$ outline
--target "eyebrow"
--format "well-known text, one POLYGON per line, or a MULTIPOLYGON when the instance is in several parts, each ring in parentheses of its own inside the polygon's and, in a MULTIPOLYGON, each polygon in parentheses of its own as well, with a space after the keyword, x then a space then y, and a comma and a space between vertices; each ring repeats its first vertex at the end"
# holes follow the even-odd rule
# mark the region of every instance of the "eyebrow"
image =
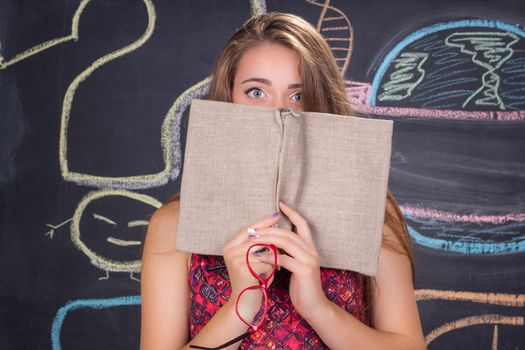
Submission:
MULTIPOLYGON (((272 84, 268 79, 260 78, 250 78, 245 80, 240 84, 244 84, 248 82, 258 82, 266 85, 271 86, 272 84)), ((302 84, 298 83, 294 83, 296 84, 290 84, 288 85, 288 89, 293 89, 302 87, 302 84)))
POLYGON ((244 84, 248 82, 258 82, 267 85, 271 86, 272 85, 270 81, 266 79, 262 78, 250 78, 245 80, 240 84, 244 84))
POLYGON ((302 86, 302 84, 298 83, 294 83, 296 84, 290 84, 288 85, 288 89, 290 89, 301 88, 302 86))

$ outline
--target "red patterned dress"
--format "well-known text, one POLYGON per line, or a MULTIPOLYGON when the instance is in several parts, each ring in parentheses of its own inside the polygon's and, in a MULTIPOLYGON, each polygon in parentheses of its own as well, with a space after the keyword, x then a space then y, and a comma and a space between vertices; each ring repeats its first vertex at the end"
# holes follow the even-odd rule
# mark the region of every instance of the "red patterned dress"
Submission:
MULTIPOLYGON (((294 308, 291 302, 288 290, 290 275, 285 269, 281 269, 276 275, 268 291, 268 298, 269 308, 267 317, 259 329, 241 342, 239 349, 328 349, 316 333, 294 308)), ((191 338, 195 337, 217 311, 228 301, 231 291, 228 275, 226 268, 207 272, 207 268, 225 264, 222 256, 192 254, 189 279, 191 303, 190 318, 190 332, 191 338)), ((330 300, 368 325, 365 307, 365 283, 364 278, 361 274, 349 271, 335 269, 321 268, 321 281, 325 293, 330 300)))

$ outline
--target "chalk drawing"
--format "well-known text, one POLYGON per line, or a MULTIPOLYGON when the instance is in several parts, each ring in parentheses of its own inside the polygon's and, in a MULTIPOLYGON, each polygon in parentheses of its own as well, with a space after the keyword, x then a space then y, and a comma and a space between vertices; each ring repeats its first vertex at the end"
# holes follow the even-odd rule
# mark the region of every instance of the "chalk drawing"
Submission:
MULTIPOLYGON (((133 43, 108 54, 98 59, 76 77, 69 86, 64 97, 61 118, 59 148, 59 158, 61 171, 63 178, 67 180, 84 184, 90 184, 97 183, 98 177, 69 171, 69 166, 67 158, 68 147, 67 146, 67 137, 68 127, 72 105, 75 94, 81 83, 87 79, 93 72, 105 64, 136 50, 146 43, 150 38, 153 33, 155 27, 156 15, 154 6, 151 0, 143 0, 147 11, 148 23, 143 35, 133 43), (91 183, 88 181, 82 181, 86 177, 93 180, 91 183)), ((126 180, 131 182, 136 181, 143 181, 152 180, 150 175, 131 177, 131 179, 126 180)), ((118 177, 113 181, 118 181, 118 177)))
MULTIPOLYGON (((445 324, 433 330, 432 332, 425 336, 425 341, 427 346, 429 345, 439 337, 449 332, 459 330, 463 328, 479 325, 487 324, 492 325, 522 326, 524 325, 524 318, 520 316, 508 316, 497 314, 484 314, 458 319, 445 324)), ((497 347, 497 337, 494 337, 493 342, 497 347)))
POLYGON ((251 8, 251 15, 252 17, 256 17, 260 15, 264 14, 267 12, 265 0, 250 0, 251 8))
POLYGON ((421 83, 415 93, 404 103, 415 103, 421 108, 446 109, 446 108, 463 109, 461 106, 467 96, 472 93, 474 86, 478 85, 483 70, 472 64, 471 60, 460 52, 457 48, 451 47, 445 44, 443 34, 434 33, 411 44, 408 49, 414 51, 429 53, 429 58, 427 62, 428 73, 425 78, 425 81, 421 83))
MULTIPOLYGON (((92 264, 105 271, 109 275, 109 271, 116 272, 129 272, 133 278, 132 273, 136 272, 140 272, 141 264, 140 258, 134 261, 121 261, 100 255, 91 248, 86 245, 82 239, 80 221, 86 209, 93 201, 110 196, 119 196, 128 198, 151 206, 155 209, 160 207, 163 204, 152 197, 145 195, 123 190, 99 190, 88 193, 80 202, 73 216, 71 227, 71 238, 74 245, 90 258, 92 264)), ((133 240, 127 242, 126 246, 135 245, 133 240)), ((87 234, 96 235, 102 234, 101 232, 93 232, 87 234)), ((109 241, 110 244, 114 242, 109 241)))
POLYGON ((67 223, 73 220, 72 219, 72 218, 69 219, 57 225, 47 224, 45 225, 50 228, 52 229, 45 234, 45 235, 52 239, 53 239, 56 228, 57 229, 63 226, 67 223))
MULTIPOLYGON (((467 30, 472 33, 472 28, 480 29, 478 28, 491 29, 498 33, 523 38, 525 37, 525 31, 517 26, 497 21, 478 19, 471 20, 464 20, 445 23, 439 23, 419 30, 411 34, 399 42, 386 56, 382 62, 375 75, 368 96, 367 104, 372 107, 376 107, 378 100, 378 93, 385 75, 387 71, 395 60, 408 46, 421 39, 424 46, 426 40, 435 40, 435 34, 443 31, 460 30, 467 30)), ((455 89, 445 89, 439 93, 427 92, 429 100, 435 102, 443 101, 439 108, 447 109, 446 101, 453 97, 469 96, 473 93, 468 90, 461 90, 460 86, 464 83, 457 79, 479 79, 466 77, 459 73, 465 73, 467 72, 455 72, 457 77, 452 76, 447 83, 452 85, 456 84, 459 88, 455 89)), ((461 63, 465 58, 458 57, 459 49, 456 53, 452 52, 438 58, 437 63, 444 65, 443 69, 447 69, 461 63), (449 64, 444 64, 446 60, 450 60, 449 64)), ((488 85, 494 87, 496 83, 491 80, 493 78, 489 73, 485 78, 488 85)), ((451 72, 435 72, 436 75, 442 73, 441 77, 452 74, 451 72)), ((443 50, 447 49, 446 45, 442 42, 443 50)), ((426 43, 429 45, 435 45, 435 43, 426 43)), ((485 88, 484 92, 489 90, 485 88)), ((468 69, 475 69, 471 67, 468 69)))
POLYGON ((435 218, 429 218, 413 216, 407 212, 402 212, 407 221, 408 231, 414 243, 433 249, 453 252, 465 254, 507 254, 525 251, 525 237, 521 231, 524 225, 523 221, 514 221, 510 220, 497 226, 478 225, 481 220, 474 215, 457 215, 457 217, 466 216, 475 222, 463 221, 441 221, 435 218))
MULTIPOLYGON (((155 28, 156 14, 152 0, 142 0, 145 5, 148 17, 148 24, 142 36, 131 44, 106 55, 98 59, 76 77, 69 86, 64 97, 61 116, 59 151, 59 157, 61 172, 64 179, 80 184, 102 188, 104 187, 134 189, 157 187, 165 184, 170 180, 178 177, 181 167, 179 124, 183 113, 191 103, 191 99, 206 96, 209 87, 210 77, 204 79, 190 87, 177 98, 167 114, 161 128, 161 142, 164 164, 164 169, 157 173, 135 176, 111 177, 80 173, 70 170, 68 159, 68 129, 72 105, 76 93, 82 82, 89 78, 93 72, 107 63, 132 52, 144 45, 150 38, 155 28)), ((83 0, 76 11, 72 21, 71 35, 61 38, 53 39, 29 49, 7 61, 0 55, 0 69, 6 68, 30 56, 65 42, 79 40, 78 28, 81 15, 90 0, 83 0)), ((251 10, 251 16, 257 16, 266 12, 266 2, 262 0, 250 0, 251 10)))
MULTIPOLYGON (((460 291, 423 289, 415 291, 416 300, 420 303, 426 301, 440 301, 474 303, 489 305, 496 305, 521 309, 525 306, 525 294, 519 294, 491 293, 460 291)), ((425 337, 425 341, 427 346, 444 334, 477 325, 494 325, 494 332, 492 345, 492 349, 497 349, 498 341, 498 325, 513 326, 524 327, 524 317, 498 314, 481 314, 457 319, 443 324, 430 331, 425 337)))
POLYGON ((425 75, 425 71, 422 67, 429 55, 425 53, 417 53, 405 52, 400 55, 400 57, 394 60, 394 72, 390 74, 390 80, 383 85, 384 92, 379 97, 380 100, 393 100, 398 101, 410 96, 415 87, 417 87, 423 79, 425 75))
POLYGON ((192 86, 181 94, 170 108, 162 125, 161 141, 165 166, 164 170, 157 174, 154 174, 151 180, 144 180, 128 178, 116 179, 107 181, 99 177, 95 179, 91 177, 91 180, 95 180, 95 184, 102 184, 106 182, 110 182, 117 187, 140 188, 160 186, 166 183, 170 179, 175 179, 179 176, 182 165, 182 157, 181 152, 182 146, 180 140, 180 129, 182 118, 184 113, 189 107, 193 98, 204 98, 209 93, 209 85, 211 81, 211 75, 192 86))
MULTIPOLYGON (((97 69, 103 65, 117 58, 125 55, 137 49, 145 43, 152 35, 156 18, 155 10, 153 4, 150 0, 144 0, 148 14, 148 24, 143 36, 133 43, 127 46, 98 59, 79 75, 73 81, 68 88, 64 99, 61 120, 59 150, 59 156, 61 172, 64 179, 78 184, 102 188, 139 189, 157 187, 164 185, 170 180, 176 179, 179 175, 182 167, 182 160, 180 138, 180 125, 184 111, 188 108, 193 98, 200 98, 206 96, 209 90, 209 84, 212 77, 207 77, 195 84, 179 95, 167 113, 161 127, 161 145, 164 164, 164 168, 159 172, 150 174, 131 176, 111 177, 82 173, 70 170, 68 159, 68 131, 71 109, 75 94, 80 85, 84 81, 97 69)), ((266 12, 266 2, 262 0, 250 0, 251 8, 251 16, 256 16, 266 12)))
POLYGON ((79 37, 78 33, 79 21, 82 13, 90 0, 82 0, 74 14, 71 25, 71 33, 67 36, 46 41, 35 46, 16 55, 12 58, 7 60, 0 54, 0 70, 4 69, 21 61, 29 57, 37 54, 45 50, 60 44, 70 41, 77 41, 79 37))
MULTIPOLYGON (((150 179, 143 176, 137 177, 110 178, 83 176, 76 181, 80 183, 87 183, 95 186, 106 185, 110 183, 117 188, 129 188, 138 189, 164 185, 168 180, 177 178, 182 167, 181 147, 180 136, 180 127, 182 119, 184 113, 189 107, 193 98, 202 98, 206 97, 209 91, 209 86, 212 77, 209 76, 193 85, 181 94, 170 108, 162 125, 161 143, 166 166, 164 170, 155 175, 150 179)), ((254 17, 266 13, 266 4, 265 0, 251 0, 251 16, 254 17)))
POLYGON ((475 32, 455 33, 449 36, 445 39, 445 43, 450 46, 457 47, 463 52, 472 56, 472 61, 488 70, 482 76, 482 86, 466 99, 463 105, 464 108, 471 100, 475 99, 475 104, 485 106, 495 105, 504 111, 505 107, 499 95, 498 91, 500 84, 500 77, 496 72, 502 65, 506 61, 512 56, 514 52, 510 47, 520 40, 518 36, 512 33, 475 32), (477 95, 482 95, 479 99, 477 95))
MULTIPOLYGON (((78 184, 102 188, 106 187, 128 189, 136 189, 156 187, 166 184, 169 180, 177 178, 180 173, 181 166, 180 141, 180 121, 184 112, 191 103, 191 99, 203 97, 208 93, 210 77, 203 79, 186 90, 179 96, 171 107, 163 121, 161 129, 161 145, 164 163, 164 168, 157 173, 134 176, 112 177, 81 173, 70 170, 68 159, 68 129, 72 106, 76 92, 82 83, 86 80, 99 68, 109 62, 133 52, 145 44, 151 37, 155 28, 156 14, 152 0, 142 0, 146 8, 148 19, 148 23, 142 36, 128 46, 121 48, 98 59, 76 77, 69 86, 64 97, 61 116, 59 148, 59 157, 61 172, 64 179, 78 184)), ((2 61, 0 68, 4 68, 32 55, 67 41, 79 39, 78 30, 79 21, 84 9, 90 0, 83 0, 76 12, 72 22, 72 30, 69 36, 52 40, 38 45, 20 54, 8 61, 2 61)), ((251 8, 251 16, 257 16, 266 12, 266 4, 264 0, 250 0, 251 8)))
POLYGON ((319 0, 306 0, 307 3, 322 7, 321 12, 317 23, 316 28, 324 37, 331 48, 338 66, 342 75, 344 76, 348 68, 352 53, 353 43, 353 29, 350 21, 343 11, 333 6, 330 6, 330 0, 325 0, 322 2, 319 0))
POLYGON ((418 108, 396 107, 387 107, 373 106, 369 105, 371 85, 369 83, 350 81, 346 81, 347 90, 347 94, 353 111, 366 114, 398 118, 421 118, 461 120, 505 120, 509 121, 516 120, 525 120, 525 110, 519 111, 474 111, 456 110, 438 109, 418 108))
MULTIPOLYGON (((525 109, 525 107, 522 98, 525 88, 525 57, 513 57, 506 62, 505 66, 500 69, 501 74, 507 77, 502 81, 508 88, 500 92, 500 94, 505 100, 507 109, 525 109)), ((525 51, 521 50, 520 53, 525 51)))
MULTIPOLYGON (((126 246, 141 245, 141 241, 133 240, 125 240, 117 238, 111 236, 107 236, 107 241, 112 244, 122 246, 126 246)), ((102 215, 93 212, 93 218, 104 222, 114 226, 118 226, 116 222, 102 215)), ((135 220, 127 223, 127 227, 147 226, 149 221, 143 220, 135 220)))
MULTIPOLYGON (((54 230, 71 220, 70 231, 72 243, 88 257, 93 265, 105 271, 106 276, 99 278, 101 280, 109 278, 109 272, 124 272, 129 273, 132 280, 139 281, 133 274, 141 271, 141 263, 140 258, 136 260, 119 260, 106 256, 116 249, 120 249, 125 248, 129 254, 129 249, 133 249, 137 250, 135 256, 140 257, 140 252, 141 241, 134 239, 127 239, 113 236, 114 233, 121 234, 125 229, 118 225, 116 221, 110 218, 108 214, 92 213, 91 218, 86 216, 86 210, 93 202, 114 197, 118 197, 132 201, 127 205, 128 209, 137 204, 141 203, 152 207, 152 212, 163 204, 154 198, 144 194, 140 194, 125 190, 113 189, 104 189, 88 193, 79 203, 72 218, 63 222, 59 225, 54 226, 49 224, 46 225, 53 229, 45 234, 53 238, 54 230), (93 220, 103 223, 105 228, 100 230, 102 232, 95 232, 87 230, 85 222, 81 227, 81 219, 89 222, 93 220), (105 255, 100 253, 85 243, 87 237, 89 242, 96 241, 99 251, 103 246, 105 255), (108 244, 101 244, 105 240, 108 244)), ((148 220, 139 219, 126 222, 126 228, 144 227, 144 231, 148 224, 148 220)))
POLYGON ((407 205, 401 205, 400 207, 404 215, 415 217, 422 219, 432 219, 451 223, 456 222, 467 222, 477 224, 492 224, 496 225, 501 224, 505 224, 509 222, 516 222, 525 221, 525 213, 512 213, 501 215, 488 215, 466 214, 462 214, 433 209, 409 206, 407 205))
POLYGON ((415 293, 417 301, 435 300, 456 301, 471 302, 520 308, 525 306, 525 294, 511 294, 499 293, 477 292, 446 290, 418 289, 415 293))
POLYGON ((125 306, 135 306, 141 304, 141 296, 122 296, 124 297, 119 297, 103 299, 80 299, 68 302, 58 310, 52 324, 51 333, 51 344, 53 350, 62 350, 60 339, 63 326, 66 318, 72 311, 86 309, 106 309, 125 306))

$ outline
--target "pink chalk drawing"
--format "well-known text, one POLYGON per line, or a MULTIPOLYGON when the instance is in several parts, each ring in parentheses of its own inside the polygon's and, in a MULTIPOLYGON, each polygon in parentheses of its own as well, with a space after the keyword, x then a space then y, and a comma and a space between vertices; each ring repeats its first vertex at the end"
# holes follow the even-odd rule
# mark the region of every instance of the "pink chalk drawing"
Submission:
POLYGON ((439 119, 462 120, 503 120, 507 121, 518 120, 525 120, 525 111, 471 111, 457 110, 435 109, 397 107, 388 107, 370 106, 368 102, 370 97, 371 85, 370 83, 350 81, 345 81, 347 93, 352 108, 355 112, 383 117, 404 118, 439 119))
POLYGON ((478 224, 491 224, 495 225, 504 224, 510 222, 514 222, 525 221, 525 213, 513 213, 501 215, 488 215, 466 214, 461 214, 453 212, 443 211, 434 209, 414 207, 414 206, 401 205, 401 209, 404 214, 423 219, 432 219, 444 222, 450 222, 448 223, 459 222, 478 224))

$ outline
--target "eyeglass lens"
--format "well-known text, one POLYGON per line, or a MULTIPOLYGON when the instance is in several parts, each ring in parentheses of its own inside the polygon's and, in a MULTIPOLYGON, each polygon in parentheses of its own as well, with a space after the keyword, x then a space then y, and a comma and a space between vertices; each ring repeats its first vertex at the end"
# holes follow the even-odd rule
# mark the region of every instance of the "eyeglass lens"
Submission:
POLYGON ((237 310, 239 315, 245 322, 249 324, 253 327, 258 327, 262 322, 265 314, 266 302, 266 295, 262 287, 258 286, 259 287, 254 286, 253 288, 247 289, 242 292, 239 296, 237 304, 237 310))

